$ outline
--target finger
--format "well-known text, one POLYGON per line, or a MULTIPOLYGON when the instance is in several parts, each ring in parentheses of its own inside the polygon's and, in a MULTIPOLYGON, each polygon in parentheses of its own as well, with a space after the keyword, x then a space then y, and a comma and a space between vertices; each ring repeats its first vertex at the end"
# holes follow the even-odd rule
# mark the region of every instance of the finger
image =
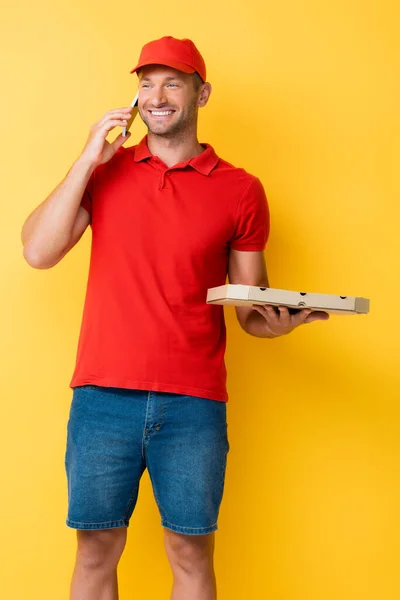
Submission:
POLYGON ((323 311, 312 311, 312 313, 308 316, 306 318, 304 322, 304 323, 308 323, 319 320, 328 320, 330 317, 329 313, 327 313, 323 311))
POLYGON ((117 151, 120 146, 122 146, 125 141, 131 136, 131 132, 128 131, 125 136, 122 135, 122 131, 121 133, 114 141, 111 145, 112 145, 115 151, 117 151))
POLYGON ((132 110, 132 106, 126 106, 128 107, 123 107, 112 109, 107 113, 111 114, 115 112, 131 111, 132 110))
POLYGON ((91 130, 95 132, 102 131, 109 131, 117 125, 124 126, 127 124, 128 120, 124 118, 119 118, 121 119, 110 119, 101 123, 95 123, 91 128, 91 130))
POLYGON ((280 306, 278 307, 279 313, 279 320, 280 324, 286 328, 290 328, 292 324, 291 320, 291 316, 289 312, 287 307, 280 306))
POLYGON ((267 321, 269 326, 274 327, 279 327, 280 320, 280 316, 278 308, 272 305, 264 305, 265 317, 267 321))
POLYGON ((256 311, 260 313, 265 319, 268 319, 268 311, 267 311, 265 306, 261 305, 252 305, 252 308, 256 311))
POLYGON ((268 314, 265 306, 263 305, 252 305, 252 308, 256 311, 260 313, 264 318, 268 318, 268 314))
POLYGON ((109 132, 117 126, 121 126, 122 127, 126 126, 127 122, 127 120, 119 119, 112 119, 104 124, 100 129, 104 132, 109 132))
POLYGON ((130 116, 131 116, 129 112, 117 112, 114 114, 110 115, 106 115, 101 119, 98 121, 97 126, 102 127, 108 122, 112 119, 116 119, 129 120, 130 116))
POLYGON ((261 307, 265 313, 265 314, 273 316, 278 314, 274 306, 270 305, 266 304, 268 305, 262 305, 261 307))
POLYGON ((305 322, 307 318, 312 312, 310 309, 302 309, 296 314, 292 315, 292 323, 293 327, 297 327, 304 323, 305 322))
POLYGON ((262 308, 257 305, 252 305, 252 309, 261 314, 263 314, 263 311, 259 309, 262 308))
POLYGON ((127 109, 117 109, 113 111, 110 111, 101 116, 101 117, 95 124, 95 125, 100 127, 108 120, 112 118, 116 118, 129 119, 131 116, 131 110, 127 109))
POLYGON ((108 111, 104 114, 102 116, 99 120, 100 121, 108 118, 113 117, 118 114, 124 114, 124 115, 128 114, 132 112, 132 108, 131 106, 129 107, 124 107, 113 109, 109 111, 108 111))

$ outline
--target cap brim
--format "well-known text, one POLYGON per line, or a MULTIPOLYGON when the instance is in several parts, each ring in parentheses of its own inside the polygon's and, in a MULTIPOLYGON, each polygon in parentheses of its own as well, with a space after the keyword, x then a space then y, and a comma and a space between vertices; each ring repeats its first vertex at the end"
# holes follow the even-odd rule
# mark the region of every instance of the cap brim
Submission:
POLYGON ((139 63, 135 68, 130 71, 130 73, 136 72, 141 68, 145 66, 158 64, 161 65, 168 66, 177 70, 190 74, 195 72, 195 69, 184 63, 178 61, 154 59, 155 60, 148 60, 144 62, 139 63))

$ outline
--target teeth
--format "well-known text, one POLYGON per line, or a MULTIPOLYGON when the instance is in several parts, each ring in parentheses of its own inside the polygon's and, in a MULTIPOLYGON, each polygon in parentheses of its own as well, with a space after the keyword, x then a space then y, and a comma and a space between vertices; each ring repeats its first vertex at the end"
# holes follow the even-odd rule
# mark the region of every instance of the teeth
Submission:
POLYGON ((166 116, 173 113, 171 112, 173 111, 151 111, 151 115, 152 114, 156 116, 166 116))

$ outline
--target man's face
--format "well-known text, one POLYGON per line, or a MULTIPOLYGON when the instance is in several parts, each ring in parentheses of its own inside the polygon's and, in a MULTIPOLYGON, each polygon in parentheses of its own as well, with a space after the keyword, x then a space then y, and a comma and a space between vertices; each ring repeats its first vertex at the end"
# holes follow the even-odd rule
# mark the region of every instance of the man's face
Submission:
POLYGON ((196 127, 199 97, 201 93, 201 88, 196 91, 192 75, 161 65, 150 65, 142 68, 139 74, 139 97, 138 106, 140 115, 151 133, 165 137, 170 138, 196 127))

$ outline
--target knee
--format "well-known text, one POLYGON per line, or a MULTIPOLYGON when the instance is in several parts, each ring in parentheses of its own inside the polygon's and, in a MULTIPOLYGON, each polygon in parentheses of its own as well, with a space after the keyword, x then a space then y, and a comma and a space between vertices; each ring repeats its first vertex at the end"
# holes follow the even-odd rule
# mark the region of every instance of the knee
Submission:
POLYGON ((89 530, 91 531, 77 530, 78 545, 77 550, 77 561, 81 567, 92 570, 99 569, 112 569, 116 567, 122 554, 126 543, 127 531, 125 527, 105 530, 89 530))
POLYGON ((185 535, 166 530, 165 535, 165 542, 168 558, 173 571, 182 571, 186 573, 191 574, 207 571, 212 567, 214 546, 214 534, 195 536, 185 535))

